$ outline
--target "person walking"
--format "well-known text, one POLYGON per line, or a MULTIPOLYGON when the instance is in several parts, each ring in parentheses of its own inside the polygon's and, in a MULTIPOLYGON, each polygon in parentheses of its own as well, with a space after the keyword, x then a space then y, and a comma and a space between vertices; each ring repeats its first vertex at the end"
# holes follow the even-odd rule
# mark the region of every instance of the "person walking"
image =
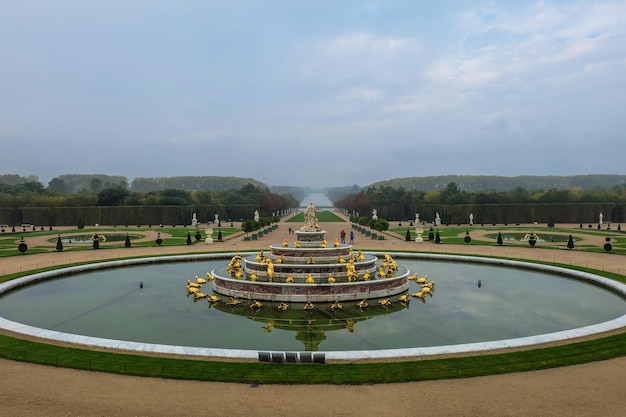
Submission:
POLYGON ((340 233, 340 239, 341 243, 345 244, 346 233, 345 230, 342 229, 340 233))
POLYGON ((354 233, 352 230, 350 233, 350 244, 354 244, 354 233))

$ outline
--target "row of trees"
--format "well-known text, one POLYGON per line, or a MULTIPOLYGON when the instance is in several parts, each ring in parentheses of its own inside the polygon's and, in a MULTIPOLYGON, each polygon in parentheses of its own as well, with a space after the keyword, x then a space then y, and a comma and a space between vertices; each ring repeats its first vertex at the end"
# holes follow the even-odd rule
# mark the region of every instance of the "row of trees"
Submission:
POLYGON ((213 205, 224 206, 247 205, 257 206, 264 212, 269 213, 299 206, 299 201, 289 195, 279 195, 249 183, 239 189, 233 189, 221 192, 215 191, 197 191, 191 192, 178 189, 168 189, 160 191, 142 192, 134 192, 120 186, 106 188, 97 193, 85 192, 74 194, 59 194, 46 190, 37 182, 28 182, 14 185, 0 184, 0 207, 75 207, 98 206, 166 206, 213 205))
POLYGON ((530 190, 520 187, 507 191, 490 191, 470 192, 462 191, 455 182, 450 182, 444 189, 432 191, 407 190, 403 188, 394 188, 389 186, 371 187, 334 202, 335 206, 352 212, 365 213, 383 205, 399 204, 410 206, 417 206, 421 204, 438 205, 448 205, 513 204, 550 204, 557 203, 561 204, 576 203, 626 203, 626 184, 611 187, 606 189, 594 188, 585 189, 578 187, 568 189, 530 190))
POLYGON ((14 186, 29 183, 29 187, 45 188, 50 192, 56 194, 64 194, 87 193, 95 194, 107 188, 121 188, 139 192, 146 192, 170 189, 177 189, 189 191, 200 191, 204 190, 217 191, 224 191, 234 189, 238 189, 247 184, 251 184, 265 189, 266 185, 256 180, 249 178, 218 176, 191 176, 136 178, 129 182, 126 177, 101 174, 65 174, 54 178, 49 182, 47 187, 40 183, 37 177, 32 175, 27 177, 11 174, 2 174, 0 178, 0 185, 14 186))

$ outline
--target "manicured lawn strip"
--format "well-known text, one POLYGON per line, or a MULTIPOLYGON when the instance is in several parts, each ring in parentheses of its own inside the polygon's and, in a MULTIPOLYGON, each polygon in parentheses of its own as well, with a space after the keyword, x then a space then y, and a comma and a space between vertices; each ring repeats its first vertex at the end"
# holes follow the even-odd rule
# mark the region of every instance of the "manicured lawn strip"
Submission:
MULTIPOLYGON (((200 243, 204 244, 206 233, 203 229, 198 230, 202 236, 200 241, 195 240, 196 229, 192 228, 178 227, 164 227, 162 228, 130 228, 129 230, 117 228, 113 229, 102 228, 98 229, 67 230, 60 233, 59 231, 45 232, 33 232, 23 235, 26 242, 28 244, 29 237, 44 236, 50 236, 51 239, 56 238, 58 234, 65 235, 71 234, 86 235, 91 235, 96 232, 100 234, 115 233, 120 234, 125 233, 142 235, 146 232, 159 232, 164 234, 162 238, 162 246, 182 246, 186 245, 187 237, 188 232, 191 236, 193 246, 200 243), (172 236, 165 237, 165 233, 172 236)), ((18 251, 15 241, 20 239, 22 235, 18 233, 10 235, 4 235, 0 240, 0 257, 21 255, 18 251)), ((217 240, 220 229, 224 240, 230 235, 240 233, 242 229, 227 227, 220 228, 213 228, 212 239, 217 240)), ((56 246, 56 239, 47 246, 35 246, 29 245, 26 254, 44 253, 54 251, 56 246)), ((131 247, 157 247, 156 240, 137 242, 136 239, 131 238, 131 247)), ((77 246, 64 245, 64 251, 74 251, 93 250, 92 245, 88 243, 77 246)), ((121 241, 114 244, 110 242, 106 243, 102 243, 99 250, 121 248, 125 248, 125 242, 121 241)))
POLYGON ((9 359, 70 368, 141 376, 246 383, 337 384, 357 384, 399 382, 470 377, 551 368, 614 358, 626 354, 626 333, 562 346, 501 354, 415 361, 350 364, 346 363, 330 364, 273 364, 254 362, 228 362, 178 359, 102 352, 44 344, 0 335, 0 356, 9 359))
MULTIPOLYGON (((515 227, 507 226, 503 228, 475 226, 469 227, 447 226, 442 226, 438 227, 433 227, 433 234, 439 233, 442 244, 466 244, 464 240, 465 232, 469 231, 469 235, 472 239, 468 245, 496 245, 496 238, 475 237, 473 231, 489 231, 495 234, 499 231, 504 233, 521 232, 528 232, 530 229, 526 227, 515 227)), ((612 231, 613 233, 606 231, 599 231, 595 230, 537 227, 532 230, 540 234, 560 234, 567 235, 572 234, 602 236, 603 238, 610 234, 612 248, 611 253, 618 254, 626 254, 626 238, 614 234, 621 232, 612 231)), ((575 249, 582 250, 589 252, 602 253, 606 252, 603 247, 575 243, 575 249)), ((538 242, 535 247, 547 249, 565 249, 565 243, 557 244, 549 242, 538 242)), ((406 236, 407 227, 396 227, 388 230, 400 236, 406 236)), ((515 242, 505 241, 503 246, 518 246, 518 247, 529 246, 524 242, 515 242)), ((428 238, 430 226, 426 226, 422 235, 424 242, 429 242, 428 238)), ((415 227, 410 227, 409 230, 411 241, 414 241, 416 237, 415 227)))

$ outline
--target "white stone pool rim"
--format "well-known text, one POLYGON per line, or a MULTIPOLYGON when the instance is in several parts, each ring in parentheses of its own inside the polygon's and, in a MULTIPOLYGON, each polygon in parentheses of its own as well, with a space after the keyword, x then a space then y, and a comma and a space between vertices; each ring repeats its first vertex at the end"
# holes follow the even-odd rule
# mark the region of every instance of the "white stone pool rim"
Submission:
MULTIPOLYGON (((557 332, 512 339, 473 343, 426 347, 394 349, 343 351, 321 351, 316 353, 324 353, 326 360, 342 360, 386 359, 472 353, 495 350, 525 347, 554 342, 560 342, 615 330, 626 327, 626 314, 612 320, 584 327, 557 332)), ((145 353, 249 360, 258 358, 259 350, 224 349, 155 344, 101 338, 71 334, 34 327, 0 317, 0 328, 16 333, 37 338, 91 347, 145 353)), ((586 282, 599 286, 626 299, 626 284, 590 273, 554 266, 513 260, 471 256, 417 253, 411 252, 394 252, 394 258, 415 259, 489 264, 498 266, 537 270, 586 282)), ((164 256, 119 260, 75 266, 33 274, 0 284, 0 295, 25 285, 76 273, 101 269, 153 263, 230 259, 235 253, 222 253, 164 256)))

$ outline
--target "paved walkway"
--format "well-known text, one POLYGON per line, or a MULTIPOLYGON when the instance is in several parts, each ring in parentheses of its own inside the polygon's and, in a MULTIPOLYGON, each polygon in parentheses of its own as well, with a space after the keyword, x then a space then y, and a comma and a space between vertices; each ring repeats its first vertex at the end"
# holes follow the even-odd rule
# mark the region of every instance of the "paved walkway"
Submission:
MULTIPOLYGON (((201 241, 192 245, 139 247, 108 249, 106 243, 102 245, 102 249, 31 254, 1 258, 0 274, 4 275, 17 272, 52 266, 130 257, 222 251, 228 252, 266 250, 270 244, 280 244, 286 239, 291 242, 296 240, 295 234, 289 234, 289 228, 298 229, 302 224, 295 222, 289 222, 284 217, 276 230, 255 240, 244 240, 245 235, 241 232, 223 241, 208 245, 201 241)), ((523 260, 553 262, 568 265, 574 265, 626 275, 626 257, 609 253, 595 253, 570 250, 563 243, 563 250, 543 249, 540 244, 533 248, 526 245, 495 245, 436 244, 427 241, 420 243, 404 240, 404 236, 387 233, 384 240, 374 240, 356 231, 354 250, 381 251, 414 251, 430 253, 459 254, 514 258, 523 260)), ((349 236, 351 229, 347 217, 340 215, 347 222, 328 222, 319 224, 327 232, 326 239, 329 243, 338 238, 343 228, 349 236)), ((576 245, 595 245, 602 248, 604 238, 579 233, 579 225, 560 225, 558 226, 571 229, 571 233, 581 239, 576 245)), ((32 247, 41 244, 50 245, 47 237, 27 238, 27 243, 32 247)), ((143 241, 156 241, 158 229, 140 232, 145 235, 143 241)), ((489 232, 470 229, 470 234, 476 237, 489 232)), ((77 229, 62 228, 63 233, 77 229)), ((533 225, 527 225, 529 231, 533 230, 533 225)))

